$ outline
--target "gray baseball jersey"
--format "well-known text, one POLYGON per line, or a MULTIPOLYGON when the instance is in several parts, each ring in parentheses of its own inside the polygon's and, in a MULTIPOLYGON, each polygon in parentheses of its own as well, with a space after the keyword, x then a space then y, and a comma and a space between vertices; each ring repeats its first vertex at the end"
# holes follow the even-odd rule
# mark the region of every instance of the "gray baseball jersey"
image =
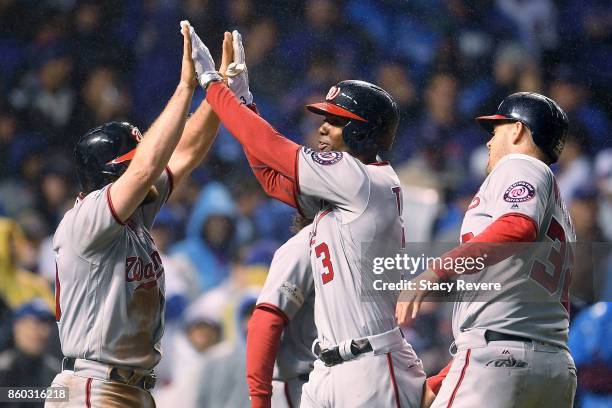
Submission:
POLYGON ((60 223, 54 236, 54 250, 56 254, 56 315, 63 354, 68 357, 93 360, 109 364, 147 369, 153 368, 161 358, 160 342, 164 325, 164 271, 159 254, 149 232, 157 213, 170 194, 172 187, 172 176, 168 168, 155 184, 160 196, 153 202, 140 206, 127 222, 121 223, 115 214, 109 192, 110 185, 89 194, 77 202, 60 223))
POLYGON ((317 334, 314 322, 314 285, 310 262, 309 245, 310 226, 306 226, 297 234, 291 238, 276 251, 265 283, 257 303, 274 305, 283 311, 289 320, 282 337, 275 368, 274 379, 285 381, 309 372, 313 369, 314 357, 311 351, 311 346, 317 334))
POLYGON ((388 292, 366 299, 362 288, 368 290, 379 277, 372 272, 370 257, 388 253, 390 246, 399 251, 405 244, 401 212, 402 199, 399 179, 390 165, 386 161, 367 165, 345 152, 316 152, 302 147, 298 155, 299 205, 309 218, 314 216, 311 238, 311 259, 315 288, 315 321, 322 346, 334 345, 346 340, 365 337, 389 331, 396 327, 394 316, 397 295, 388 292), (318 209, 316 215, 311 212, 314 207, 318 209))
POLYGON ((461 230, 462 241, 465 242, 482 231, 501 216, 512 213, 525 215, 533 220, 537 227, 537 245, 532 245, 524 251, 488 268, 475 278, 483 282, 501 282, 502 290, 496 293, 488 292, 486 301, 475 301, 474 295, 464 292, 454 306, 453 327, 455 338, 463 331, 473 328, 484 328, 554 344, 566 348, 569 323, 568 313, 561 301, 566 301, 573 255, 571 245, 560 245, 559 242, 576 242, 575 233, 570 217, 561 197, 552 171, 546 164, 530 156, 519 154, 511 154, 502 158, 483 183, 466 213, 461 230))

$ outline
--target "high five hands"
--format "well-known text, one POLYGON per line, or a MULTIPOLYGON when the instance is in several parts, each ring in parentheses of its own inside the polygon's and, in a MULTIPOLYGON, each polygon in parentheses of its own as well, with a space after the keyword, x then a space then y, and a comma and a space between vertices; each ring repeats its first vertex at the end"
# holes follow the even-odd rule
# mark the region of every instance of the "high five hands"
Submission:
POLYGON ((190 42, 189 46, 198 81, 204 90, 212 83, 210 82, 225 80, 232 91, 244 104, 249 105, 253 103, 253 96, 249 89, 248 71, 246 65, 245 53, 241 35, 236 29, 232 33, 226 32, 224 34, 221 65, 218 72, 215 68, 214 61, 209 50, 197 34, 192 26, 186 20, 181 22, 181 26, 184 34, 186 29, 189 33, 190 42))

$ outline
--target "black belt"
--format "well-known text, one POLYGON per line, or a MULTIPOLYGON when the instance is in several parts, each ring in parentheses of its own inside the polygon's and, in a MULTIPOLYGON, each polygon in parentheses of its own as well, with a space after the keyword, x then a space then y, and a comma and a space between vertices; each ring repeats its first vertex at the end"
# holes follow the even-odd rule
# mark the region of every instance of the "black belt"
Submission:
MULTIPOLYGON (((144 375, 140 380, 133 384, 129 383, 130 379, 134 373, 134 371, 128 369, 126 370, 115 367, 114 366, 111 370, 109 377, 110 380, 120 382, 125 384, 130 385, 136 386, 144 389, 148 391, 154 388, 156 383, 156 376, 153 374, 144 375)), ((62 363, 62 369, 74 371, 76 359, 68 357, 64 357, 62 363)))
MULTIPOLYGON (((344 361, 341 356, 339 350, 339 345, 332 348, 322 349, 319 355, 319 359, 328 367, 343 363, 344 361)), ((357 340, 353 340, 351 343, 351 352, 355 357, 364 353, 369 352, 373 350, 371 345, 368 339, 361 339, 357 340)))
POLYGON ((528 338, 514 335, 507 334, 489 330, 486 330, 484 336, 487 343, 493 341, 515 341, 528 342, 532 342, 532 340, 528 338))

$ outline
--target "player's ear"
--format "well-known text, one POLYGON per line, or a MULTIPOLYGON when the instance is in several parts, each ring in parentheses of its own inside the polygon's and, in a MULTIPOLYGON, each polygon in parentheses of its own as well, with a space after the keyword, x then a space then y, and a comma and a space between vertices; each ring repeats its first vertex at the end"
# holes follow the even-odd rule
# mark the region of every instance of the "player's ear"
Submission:
POLYGON ((530 132, 528 128, 522 123, 517 121, 512 124, 512 131, 510 134, 510 140, 513 145, 518 145, 528 140, 526 138, 530 137, 530 132))

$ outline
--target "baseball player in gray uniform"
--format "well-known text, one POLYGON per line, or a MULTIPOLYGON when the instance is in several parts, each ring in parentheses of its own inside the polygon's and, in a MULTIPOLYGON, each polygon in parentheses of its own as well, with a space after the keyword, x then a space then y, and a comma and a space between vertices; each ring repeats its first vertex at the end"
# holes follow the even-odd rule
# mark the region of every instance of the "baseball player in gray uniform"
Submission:
POLYGON ((163 111, 143 137, 137 128, 127 123, 113 122, 91 130, 76 143, 75 158, 81 192, 73 208, 66 213, 54 236, 54 249, 56 253, 56 316, 64 358, 62 372, 57 375, 51 385, 69 387, 69 401, 64 403, 47 402, 48 406, 79 407, 154 407, 155 403, 149 391, 155 384, 153 369, 161 357, 160 342, 164 325, 164 268, 149 231, 160 208, 172 192, 173 185, 180 183, 205 156, 218 130, 219 122, 207 103, 203 103, 185 125, 193 93, 197 83, 207 79, 207 74, 194 64, 191 54, 200 45, 191 41, 192 29, 188 22, 180 22, 184 46, 180 81, 174 94, 163 111))
MULTIPOLYGON (((459 292, 453 315, 453 329, 457 351, 433 403, 433 407, 572 407, 576 385, 576 369, 567 345, 569 322, 568 290, 571 276, 573 250, 567 243, 575 242, 574 228, 549 165, 556 162, 563 148, 568 125, 567 116, 552 99, 534 93, 517 93, 504 98, 495 115, 476 118, 493 136, 487 144, 489 151, 488 175, 468 208, 461 229, 461 242, 465 243, 444 255, 452 257, 480 256, 493 248, 493 261, 477 274, 480 282, 499 282, 507 287, 486 295, 486 301, 480 301, 473 293, 459 292), (536 243, 505 254, 500 245, 518 242, 536 243)), ((407 292, 397 306, 397 318, 402 323, 415 315, 426 291, 407 292)), ((434 282, 456 276, 456 271, 432 268, 416 279, 434 282)))
POLYGON ((314 282, 310 265, 309 244, 310 227, 306 226, 277 250, 272 261, 266 281, 257 301, 255 319, 250 319, 247 346, 247 378, 252 398, 257 398, 261 393, 261 387, 267 395, 272 385, 271 405, 276 408, 287 407, 299 407, 303 386, 308 380, 315 358, 311 351, 311 346, 317 335, 314 319, 314 282), (264 348, 259 347, 262 337, 266 337, 270 328, 275 326, 269 313, 275 314, 279 320, 280 326, 273 337, 280 340, 277 353, 266 353, 264 348), (269 368, 276 356, 276 362, 272 376, 269 368))
MULTIPOLYGON (((299 231, 275 252, 265 283, 249 323, 247 341, 247 368, 246 372, 252 406, 299 407, 303 386, 307 381, 315 359, 311 351, 311 346, 316 337, 316 328, 314 322, 314 284, 310 261, 310 225, 313 221, 298 214, 295 218, 293 228, 299 231)), ((256 112, 256 108, 248 86, 248 75, 241 35, 235 30, 232 34, 233 55, 227 71, 229 88, 248 106, 256 112)), ((265 182, 260 173, 261 163, 245 149, 246 156, 260 182, 265 182)))
MULTIPOLYGON (((343 81, 331 88, 324 102, 308 106, 310 110, 325 117, 319 131, 319 153, 298 145, 282 136, 219 81, 212 79, 207 86, 207 100, 222 122, 259 164, 253 168, 268 194, 301 210, 305 216, 314 219, 310 238, 311 262, 315 288, 315 319, 319 341, 315 348, 319 356, 307 384, 303 387, 301 407, 330 406, 345 407, 368 406, 419 406, 425 379, 421 363, 395 323, 394 314, 396 297, 391 294, 366 302, 362 297, 362 284, 370 288, 374 275, 363 266, 373 264, 361 257, 386 251, 393 246, 400 250, 405 243, 401 214, 401 190, 399 180, 389 163, 377 161, 377 153, 391 147, 400 120, 397 106, 389 94, 375 85, 361 81, 343 81)), ((204 66, 214 67, 204 52, 197 60, 204 66)))

